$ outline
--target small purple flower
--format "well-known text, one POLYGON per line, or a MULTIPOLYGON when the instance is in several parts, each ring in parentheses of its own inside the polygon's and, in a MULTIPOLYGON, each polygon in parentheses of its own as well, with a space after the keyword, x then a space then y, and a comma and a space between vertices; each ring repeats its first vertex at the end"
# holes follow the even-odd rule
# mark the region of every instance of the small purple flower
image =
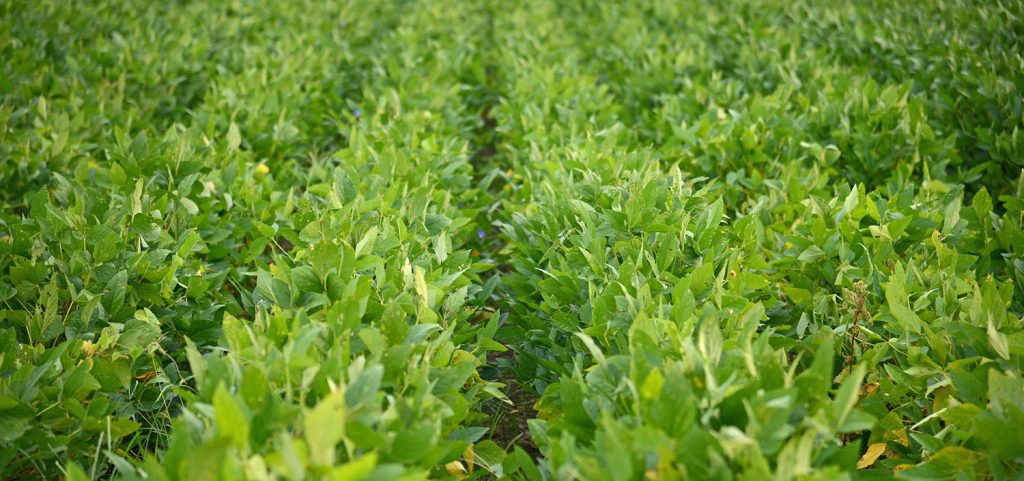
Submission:
POLYGON ((477 233, 477 237, 481 239, 482 239, 485 237, 485 233, 483 230, 479 230, 477 233))
POLYGON ((355 117, 360 117, 362 112, 361 109, 356 108, 356 109, 353 110, 352 113, 355 117))

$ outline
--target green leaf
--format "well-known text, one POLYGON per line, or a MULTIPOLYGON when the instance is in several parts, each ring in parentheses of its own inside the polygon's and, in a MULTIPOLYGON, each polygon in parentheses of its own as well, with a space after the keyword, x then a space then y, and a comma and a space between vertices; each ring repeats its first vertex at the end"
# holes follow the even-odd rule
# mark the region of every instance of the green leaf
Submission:
POLYGON ((137 348, 145 348, 153 342, 157 340, 162 334, 160 324, 153 313, 148 309, 136 311, 134 318, 128 321, 125 325, 124 330, 118 338, 118 343, 128 349, 137 348))
POLYGON ((191 372, 197 386, 201 387, 204 385, 207 363, 200 353, 195 343, 186 337, 185 339, 186 347, 186 355, 191 372))
POLYGON ((983 222, 988 219, 993 209, 993 204, 990 196, 986 188, 983 186, 974 196, 972 200, 972 208, 980 221, 983 222))
POLYGON ((33 369, 21 390, 22 391, 21 402, 29 402, 34 394, 33 390, 38 382, 52 369, 55 364, 59 362, 61 357, 70 345, 70 341, 65 341, 58 346, 46 351, 43 360, 33 369))
POLYGON ((244 452, 248 450, 250 431, 249 419, 239 400, 229 393, 222 383, 216 389, 213 399, 213 405, 217 432, 218 436, 228 439, 233 443, 235 447, 244 452))
POLYGON ((822 249, 815 245, 812 245, 806 249, 799 255, 798 260, 802 262, 812 262, 817 260, 825 256, 825 253, 822 249))
POLYGON ((65 467, 66 473, 66 481, 90 481, 91 478, 84 471, 77 463, 73 462, 69 462, 65 467))
POLYGON ((383 375, 383 366, 375 364, 368 367, 357 377, 349 384, 345 392, 345 397, 346 403, 349 408, 355 408, 360 405, 369 406, 373 405, 377 397, 380 387, 383 375))
POLYGON ((1024 379, 1008 376, 997 369, 988 369, 988 376, 989 394, 992 405, 992 412, 999 418, 1008 420, 1011 419, 1011 411, 1016 411, 1017 415, 1024 414, 1024 379))
POLYGON ((473 445, 472 449, 477 463, 494 476, 501 479, 505 475, 502 463, 507 455, 505 451, 493 441, 487 440, 473 445))
POLYGON ((434 441, 435 435, 434 427, 428 425, 424 425, 401 430, 395 438, 391 446, 389 460, 393 462, 404 463, 415 463, 425 456, 434 441))
POLYGON ((292 283, 302 292, 319 293, 323 292, 324 288, 323 284, 311 266, 299 266, 292 269, 290 272, 292 283))
POLYGON ((367 253, 372 253, 378 234, 378 226, 373 226, 366 232, 356 245, 355 252, 356 258, 367 253))
POLYGON ((865 372, 865 366, 859 363, 848 376, 842 381, 833 401, 833 417, 835 429, 839 430, 853 410, 857 403, 860 388, 865 372))
POLYGON ((443 215, 437 214, 427 214, 425 217, 425 226, 429 234, 433 236, 439 235, 442 231, 450 227, 452 223, 451 219, 443 215))
POLYGON ((594 359, 597 364, 604 364, 606 360, 603 353, 594 341, 592 337, 582 332, 574 333, 582 342, 594 359))
POLYGON ((977 458, 976 453, 965 448, 957 446, 949 446, 936 453, 923 463, 896 473, 896 478, 917 481, 934 481, 954 478, 957 474, 969 472, 977 458))
POLYGON ((29 338, 35 342, 47 342, 57 337, 64 330, 61 322, 59 288, 55 277, 43 289, 40 295, 39 300, 28 327, 29 338))
POLYGON ((376 466, 377 460, 377 455, 374 451, 342 465, 333 468, 327 473, 327 478, 332 481, 362 481, 368 479, 376 466))
POLYGON ((842 209, 836 214, 834 219, 835 223, 839 223, 844 217, 854 211, 859 203, 859 190, 857 186, 854 186, 844 200, 842 209))
POLYGON ((888 307, 897 322, 904 330, 915 333, 920 333, 924 323, 922 319, 910 308, 908 298, 904 286, 906 279, 906 275, 899 264, 888 281, 885 284, 885 294, 888 307))
POLYGON ((1008 340, 1006 335, 997 330, 993 322, 990 319, 987 325, 987 333, 989 344, 993 349, 1003 360, 1010 360, 1010 353, 1008 340))
POLYGON ((229 151, 237 151, 241 144, 242 138, 238 127, 236 123, 231 122, 229 126, 228 131, 226 136, 227 144, 229 151))
POLYGON ((274 277, 268 272, 260 269, 257 273, 257 283, 256 290, 262 297, 284 308, 290 307, 291 302, 291 296, 289 287, 286 283, 274 277))
POLYGON ((127 291, 128 279, 128 271, 122 270, 110 278, 106 286, 107 293, 104 295, 107 302, 108 310, 112 313, 119 311, 124 304, 127 291))
POLYGON ((438 236, 434 237, 434 248, 435 254, 440 262, 444 262, 448 257, 448 253, 450 249, 450 240, 446 231, 442 231, 438 236))
POLYGON ((335 462, 336 446, 345 436, 346 411, 344 394, 340 391, 334 391, 325 397, 310 411, 305 416, 303 423, 306 441, 310 451, 310 460, 314 465, 325 466, 332 466, 335 462))

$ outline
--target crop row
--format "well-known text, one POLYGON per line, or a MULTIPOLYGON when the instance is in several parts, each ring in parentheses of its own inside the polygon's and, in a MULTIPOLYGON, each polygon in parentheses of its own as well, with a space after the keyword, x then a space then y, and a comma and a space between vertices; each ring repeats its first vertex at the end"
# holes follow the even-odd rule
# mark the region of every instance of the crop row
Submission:
POLYGON ((1024 442, 1007 428, 1024 422, 1024 297, 1024 197, 1020 1, 850 2, 721 1, 403 2, 16 2, 0 5, 0 220, 0 471, 5 479, 585 479, 1007 479, 1021 473, 1024 442))

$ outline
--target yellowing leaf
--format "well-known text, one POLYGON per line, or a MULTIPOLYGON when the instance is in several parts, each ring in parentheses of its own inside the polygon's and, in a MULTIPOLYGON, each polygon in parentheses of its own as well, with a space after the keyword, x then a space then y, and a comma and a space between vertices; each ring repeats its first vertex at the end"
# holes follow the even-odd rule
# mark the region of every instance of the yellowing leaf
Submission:
POLYGON ((664 384, 664 378, 659 369, 654 369, 646 377, 642 386, 641 393, 642 397, 646 399, 654 399, 660 395, 664 384))
POLYGON ((884 443, 874 443, 869 446, 865 453, 860 459, 857 464, 857 469, 864 469, 872 466, 875 462, 884 452, 888 444, 884 443))
POLYGON ((455 476, 461 479, 462 477, 466 475, 466 469, 460 461, 456 460, 450 462, 445 465, 446 470, 450 475, 455 476))
POLYGON ((464 450, 463 455, 463 459, 465 459, 468 465, 467 471, 472 472, 474 465, 476 456, 473 448, 473 444, 469 444, 464 450))
POLYGON ((96 348, 93 342, 89 340, 85 340, 82 344, 82 352, 85 356, 90 357, 96 352, 96 348))

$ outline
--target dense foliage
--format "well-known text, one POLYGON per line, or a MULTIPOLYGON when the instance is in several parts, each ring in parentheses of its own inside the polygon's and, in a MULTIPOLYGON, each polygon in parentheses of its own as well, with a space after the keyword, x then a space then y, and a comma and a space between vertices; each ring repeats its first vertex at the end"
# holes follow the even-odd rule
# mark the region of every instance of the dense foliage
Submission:
POLYGON ((771 0, 610 2, 591 0, 335 2, 17 0, 0 4, 0 472, 4 479, 387 480, 448 479, 591 480, 760 479, 1014 479, 1024 474, 1024 105, 1024 5, 1020 1, 820 2, 771 0))

